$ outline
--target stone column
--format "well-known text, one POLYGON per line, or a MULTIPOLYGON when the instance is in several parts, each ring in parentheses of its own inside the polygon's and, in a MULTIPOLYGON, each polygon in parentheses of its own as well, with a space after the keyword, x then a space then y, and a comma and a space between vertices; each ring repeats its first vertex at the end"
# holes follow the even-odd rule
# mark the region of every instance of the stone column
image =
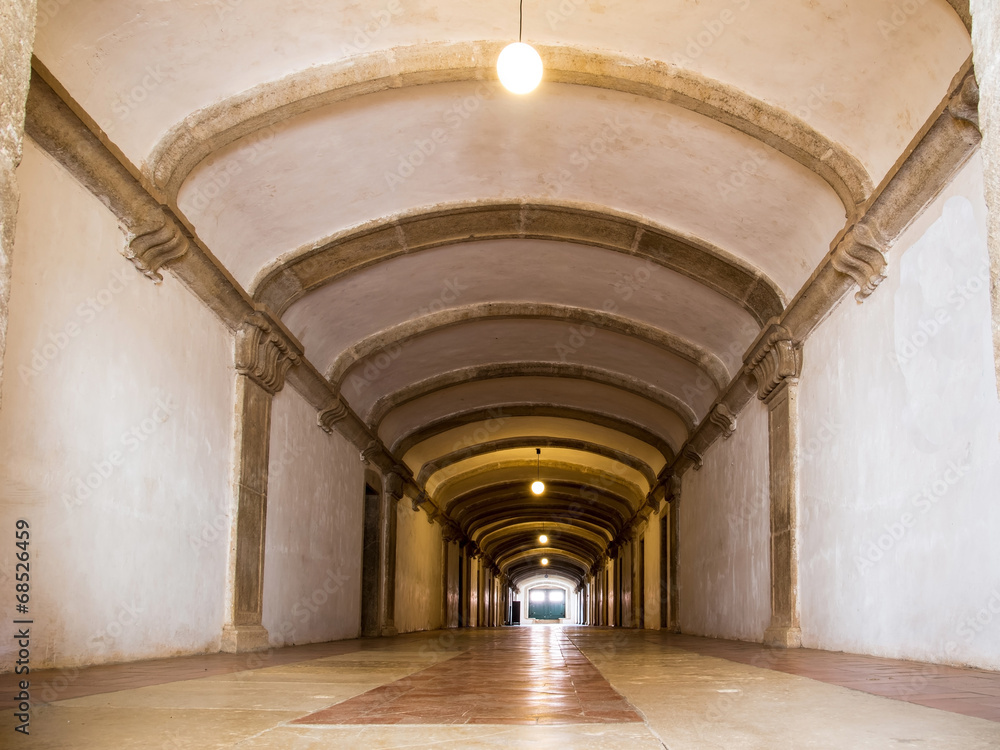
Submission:
POLYGON ((266 649, 268 645, 268 634, 262 623, 262 604, 271 408, 272 398, 283 386, 287 369, 299 362, 301 355, 266 316, 256 312, 247 318, 236 337, 236 420, 234 454, 234 499, 227 592, 227 621, 222 632, 222 651, 234 653, 266 649))
POLYGON ((1000 386, 1000 8, 994 0, 971 0, 973 52, 976 76, 979 88, 979 121, 983 137, 982 150, 985 167, 985 195, 988 208, 988 228, 991 263, 992 321, 997 380, 1000 386))
POLYGON ((383 497, 384 506, 383 551, 384 556, 382 568, 384 572, 382 589, 383 596, 381 636, 393 636, 397 634, 394 622, 394 616, 396 593, 396 557, 398 516, 397 505, 403 496, 404 483, 402 472, 393 471, 387 475, 383 497))
POLYGON ((798 474, 798 419, 797 398, 798 378, 801 371, 801 349, 794 345, 788 330, 773 324, 761 338, 747 361, 758 385, 758 396, 768 406, 770 516, 771 610, 771 622, 764 634, 764 644, 794 649, 801 646, 798 599, 798 566, 797 517, 799 489, 798 474))
POLYGON ((644 626, 640 604, 643 600, 644 596, 642 589, 642 572, 641 567, 645 562, 641 554, 642 542, 647 524, 647 520, 642 520, 633 526, 630 543, 631 551, 630 567, 631 571, 630 581, 631 595, 631 609, 630 626, 641 630, 644 626))
POLYGON ((0 385, 2 387, 14 238, 19 199, 16 170, 21 160, 25 115, 25 107, 31 74, 31 57, 33 49, 36 11, 36 0, 6 0, 0 4, 0 100, 3 104, 0 108, 0 385))
POLYGON ((679 556, 679 509, 681 498, 681 482, 679 477, 672 475, 665 484, 665 498, 668 503, 669 555, 668 578, 669 582, 668 597, 668 631, 672 633, 680 633, 679 618, 679 585, 678 578, 679 556))

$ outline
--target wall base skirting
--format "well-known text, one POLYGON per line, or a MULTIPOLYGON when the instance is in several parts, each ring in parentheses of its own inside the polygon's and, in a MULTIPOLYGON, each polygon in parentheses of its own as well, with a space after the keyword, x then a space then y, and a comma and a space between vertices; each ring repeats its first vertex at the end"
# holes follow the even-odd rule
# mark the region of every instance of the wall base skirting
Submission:
POLYGON ((223 627, 221 651, 228 653, 246 653, 265 650, 269 648, 269 633, 262 625, 227 625, 223 627))
POLYGON ((801 630, 797 627, 785 626, 771 626, 765 631, 763 639, 764 645, 779 648, 801 648, 802 644, 801 630))

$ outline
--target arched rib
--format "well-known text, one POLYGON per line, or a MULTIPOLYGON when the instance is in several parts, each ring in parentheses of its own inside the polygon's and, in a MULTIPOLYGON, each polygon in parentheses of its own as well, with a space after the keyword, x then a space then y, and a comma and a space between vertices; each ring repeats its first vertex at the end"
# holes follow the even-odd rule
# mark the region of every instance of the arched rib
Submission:
POLYGON ((676 335, 631 319, 596 309, 551 304, 520 302, 487 302, 447 309, 412 319, 362 340, 341 354, 329 369, 327 377, 338 389, 349 369, 365 358, 403 346, 414 339, 435 331, 478 320, 539 319, 573 322, 631 337, 686 360, 704 371, 720 393, 727 387, 732 376, 718 357, 676 335))
POLYGON ((698 238, 672 232, 642 219, 606 209, 552 202, 486 202, 416 210, 405 215, 375 221, 345 231, 281 257, 253 283, 253 299, 281 316, 290 305, 310 292, 376 264, 416 252, 464 242, 507 239, 530 239, 568 242, 607 249, 655 263, 697 281, 742 307, 762 326, 783 311, 786 299, 778 286, 758 268, 698 238))
MULTIPOLYGON (((209 155, 247 135, 272 129, 287 119, 336 103, 390 89, 427 84, 496 80, 495 61, 503 42, 474 41, 403 46, 375 51, 303 70, 255 87, 197 111, 172 127, 156 146, 143 166, 144 173, 172 202, 192 170, 209 155)), ((793 159, 826 181, 842 200, 849 219, 873 190, 872 180, 858 159, 838 144, 788 112, 726 84, 661 61, 618 55, 603 51, 551 45, 535 45, 545 63, 547 81, 612 90, 663 101, 703 115, 750 136, 793 159)))

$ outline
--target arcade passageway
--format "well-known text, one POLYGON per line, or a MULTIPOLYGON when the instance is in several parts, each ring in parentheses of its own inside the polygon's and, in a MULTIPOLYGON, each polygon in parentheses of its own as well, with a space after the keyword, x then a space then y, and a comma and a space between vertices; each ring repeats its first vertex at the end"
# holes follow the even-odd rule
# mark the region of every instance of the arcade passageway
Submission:
POLYGON ((537 625, 532 627, 446 631, 286 648, 259 655, 211 655, 39 674, 38 685, 55 688, 56 700, 40 709, 31 747, 48 750, 163 749, 407 748, 426 747, 499 748, 513 747, 660 750, 701 750, 705 748, 798 748, 875 750, 920 746, 944 750, 988 750, 1000 741, 1000 674, 808 650, 777 651, 756 645, 643 631, 537 625))
POLYGON ((987 0, 0 0, 0 541, 0 620, 17 626, 0 640, 1 701, 20 696, 0 720, 0 744, 29 748, 490 746, 795 748, 802 747, 1000 747, 1000 501, 1000 3, 987 0), (502 86, 498 58, 519 37, 537 52, 543 78, 529 94, 502 86))

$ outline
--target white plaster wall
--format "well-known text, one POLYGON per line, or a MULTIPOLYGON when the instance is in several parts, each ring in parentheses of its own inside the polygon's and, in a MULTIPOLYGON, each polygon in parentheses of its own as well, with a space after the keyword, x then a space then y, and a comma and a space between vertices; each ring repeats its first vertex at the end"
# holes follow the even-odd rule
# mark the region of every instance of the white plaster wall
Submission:
POLYGON ((847 299, 806 343, 801 395, 802 441, 800 563, 801 603, 804 646, 1000 669, 1000 549, 995 536, 1000 524, 1000 419, 991 340, 982 162, 977 154, 948 189, 903 237, 893 251, 890 276, 862 307, 847 299))
POLYGON ((754 399, 739 416, 736 433, 727 440, 719 440, 707 451, 701 471, 690 470, 683 475, 680 506, 678 579, 680 588, 679 625, 683 633, 759 642, 770 620, 769 515, 767 410, 761 402, 754 399))
MULTIPOLYGON (((167 274, 161 285, 150 284, 119 254, 125 241, 111 212, 27 138, 18 177, 22 192, 18 221, 0 435, 0 528, 8 542, 0 547, 4 619, 13 619, 14 519, 27 518, 31 530, 30 557, 32 635, 31 668, 76 665, 218 650, 223 619, 231 466, 233 383, 231 334, 199 301, 167 274)), ((0 653, 0 671, 12 668, 11 640, 6 639, 0 653)))
POLYGON ((399 633, 436 629, 444 625, 442 618, 443 598, 443 551, 441 528, 438 524, 428 522, 427 514, 422 511, 413 511, 408 497, 397 503, 397 531, 395 599, 395 625, 399 633))
POLYGON ((668 596, 668 591, 661 588, 661 520, 664 514, 669 513, 669 507, 663 503, 659 514, 650 516, 648 526, 644 535, 645 546, 644 565, 644 586, 645 592, 644 601, 645 607, 643 627, 647 629, 660 629, 661 625, 660 611, 662 599, 668 596))
POLYGON ((327 434, 317 426, 316 411, 292 387, 286 387, 273 398, 272 411, 264 572, 263 622, 273 645, 310 643, 357 637, 360 629, 361 579, 364 474, 358 451, 337 433, 327 434))

